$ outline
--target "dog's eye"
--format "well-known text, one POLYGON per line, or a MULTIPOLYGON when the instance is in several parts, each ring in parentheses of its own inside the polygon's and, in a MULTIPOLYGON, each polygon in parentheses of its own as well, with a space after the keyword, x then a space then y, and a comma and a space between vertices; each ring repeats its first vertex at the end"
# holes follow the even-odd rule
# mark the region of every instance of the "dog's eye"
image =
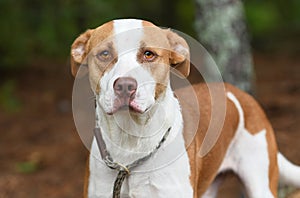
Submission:
POLYGON ((111 56, 111 53, 107 50, 103 50, 105 51, 102 51, 97 54, 97 58, 102 61, 106 61, 110 60, 111 56))
POLYGON ((152 61, 156 58, 156 54, 153 52, 148 50, 144 52, 144 60, 148 61, 152 61))

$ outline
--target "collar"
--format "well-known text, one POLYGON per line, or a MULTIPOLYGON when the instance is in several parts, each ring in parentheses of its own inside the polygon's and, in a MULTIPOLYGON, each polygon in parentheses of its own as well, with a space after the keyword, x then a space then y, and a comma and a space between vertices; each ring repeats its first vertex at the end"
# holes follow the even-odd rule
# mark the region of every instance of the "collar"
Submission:
POLYGON ((124 165, 113 160, 109 152, 106 147, 106 145, 103 139, 101 131, 99 127, 94 128, 94 132, 101 156, 102 159, 109 168, 114 169, 119 171, 118 175, 114 183, 113 194, 113 198, 119 198, 120 196, 121 189, 123 182, 125 179, 130 173, 132 169, 140 165, 147 160, 154 154, 156 153, 161 146, 165 141, 169 134, 171 129, 171 127, 169 127, 160 141, 157 145, 153 150, 153 151, 148 154, 145 156, 135 161, 128 165, 124 165))

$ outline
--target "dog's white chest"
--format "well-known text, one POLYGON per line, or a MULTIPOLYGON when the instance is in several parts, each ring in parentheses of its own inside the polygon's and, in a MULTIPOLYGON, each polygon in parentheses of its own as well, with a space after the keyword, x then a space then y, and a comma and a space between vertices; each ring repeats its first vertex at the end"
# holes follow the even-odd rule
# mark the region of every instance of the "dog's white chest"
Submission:
MULTIPOLYGON (((134 170, 128 178, 126 178, 122 186, 121 197, 140 198, 148 198, 151 194, 151 197, 163 198, 167 197, 182 198, 188 198, 193 196, 193 191, 190 182, 190 169, 189 160, 186 152, 183 152, 185 149, 181 133, 173 142, 166 147, 161 149, 153 156, 139 167, 134 170)), ((102 162, 97 145, 94 139, 92 146, 90 161, 90 173, 88 193, 88 198, 106 198, 112 196, 113 189, 113 185, 117 175, 117 171, 110 169, 102 162)))

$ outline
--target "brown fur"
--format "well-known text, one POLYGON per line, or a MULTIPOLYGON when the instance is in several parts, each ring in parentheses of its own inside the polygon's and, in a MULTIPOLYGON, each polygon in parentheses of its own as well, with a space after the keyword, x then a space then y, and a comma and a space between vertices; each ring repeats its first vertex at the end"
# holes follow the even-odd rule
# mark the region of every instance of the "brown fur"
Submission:
MULTIPOLYGON (((227 99, 227 104, 226 117, 222 131, 216 143, 210 152, 201 159, 198 154, 210 122, 211 112, 211 101, 207 86, 204 84, 197 84, 192 86, 199 100, 200 118, 197 132, 187 150, 189 156, 191 168, 191 178, 190 176, 191 183, 194 189, 194 198, 197 198, 201 196, 213 181, 225 155, 228 147, 236 131, 239 120, 237 110, 235 106, 231 101, 227 99)), ((274 196, 277 196, 278 169, 277 164, 277 148, 274 136, 273 131, 265 115, 260 107, 252 97, 236 88, 230 85, 226 84, 226 91, 232 92, 237 98, 241 104, 245 115, 245 119, 247 130, 254 134, 266 128, 267 133, 266 137, 267 137, 269 157, 270 162, 269 169, 270 188, 274 196), (255 120, 258 122, 254 122, 249 127, 249 123, 255 120)), ((193 107, 183 106, 183 108, 188 112, 183 112, 185 122, 184 131, 186 139, 189 139, 188 135, 189 127, 189 122, 195 122, 195 111, 193 107)))
POLYGON ((83 198, 88 198, 88 191, 89 179, 90 175, 89 164, 89 156, 86 163, 85 176, 84 181, 84 185, 83 198))
MULTIPOLYGON (((217 172, 226 153, 226 151, 235 133, 237 126, 239 120, 237 111, 231 101, 227 100, 227 108, 226 117, 222 131, 218 140, 216 144, 209 153, 202 158, 199 155, 199 151, 201 146, 210 122, 211 112, 211 101, 208 88, 205 84, 197 84, 192 86, 196 94, 199 99, 200 120, 199 121, 198 130, 190 145, 186 145, 190 161, 191 169, 191 175, 190 179, 194 190, 194 197, 200 197, 205 191, 212 182, 215 177, 217 172)), ((195 107, 189 106, 188 102, 187 104, 182 104, 184 123, 184 131, 186 142, 190 142, 190 136, 189 132, 194 130, 191 129, 192 123, 196 122, 197 115, 195 107)), ((186 92, 185 88, 179 91, 186 92)), ((218 86, 217 84, 213 86, 218 86)))
POLYGON ((266 129, 266 136, 268 144, 268 151, 270 164, 269 167, 269 172, 270 188, 274 196, 277 197, 277 183, 279 176, 277 161, 277 156, 278 150, 273 129, 264 112, 260 106, 253 97, 241 91, 235 87, 231 85, 227 85, 228 90, 235 94, 235 95, 241 104, 242 108, 244 112, 245 122, 245 127, 250 133, 254 135, 264 129, 266 129))
POLYGON ((181 37, 179 36, 175 33, 170 30, 165 30, 172 49, 170 59, 171 66, 173 66, 179 75, 180 76, 184 78, 185 78, 189 75, 190 71, 190 60, 189 47, 185 40, 181 37), (180 45, 187 49, 189 51, 183 52, 179 52, 177 48, 175 48, 179 45, 180 45))
POLYGON ((83 64, 85 58, 87 54, 86 46, 93 32, 93 30, 87 30, 87 31, 80 35, 73 43, 71 47, 71 71, 73 76, 75 77, 81 64, 83 64), (83 47, 85 52, 82 54, 79 53, 75 50, 80 47, 83 47))
POLYGON ((147 22, 144 22, 144 38, 142 38, 141 47, 142 51, 141 54, 146 50, 152 51, 156 53, 158 57, 154 61, 150 63, 144 63, 142 60, 142 56, 138 55, 139 62, 143 64, 151 73, 157 83, 155 94, 156 99, 164 92, 167 84, 169 80, 169 76, 170 66, 174 66, 175 70, 182 77, 187 77, 189 73, 189 60, 190 56, 188 52, 189 48, 185 40, 170 30, 165 30, 161 31, 159 27, 155 26, 151 23, 147 22), (177 49, 178 44, 187 49, 186 53, 183 53, 177 49), (146 45, 148 47, 142 47, 146 45))

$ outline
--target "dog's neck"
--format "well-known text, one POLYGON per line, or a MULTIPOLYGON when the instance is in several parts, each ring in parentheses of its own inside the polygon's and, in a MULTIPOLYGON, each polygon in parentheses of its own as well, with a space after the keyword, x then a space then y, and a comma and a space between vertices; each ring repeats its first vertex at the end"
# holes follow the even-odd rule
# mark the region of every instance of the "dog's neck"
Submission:
POLYGON ((182 131, 182 117, 179 104, 172 91, 169 84, 165 94, 161 99, 156 102, 158 103, 145 113, 141 115, 131 113, 128 111, 120 111, 112 115, 107 115, 100 107, 96 106, 97 121, 96 126, 98 126, 101 130, 102 135, 107 147, 107 149, 111 156, 115 161, 126 165, 145 156, 154 150, 165 134, 168 128, 172 128, 165 144, 169 143, 176 137, 177 133, 182 131))

